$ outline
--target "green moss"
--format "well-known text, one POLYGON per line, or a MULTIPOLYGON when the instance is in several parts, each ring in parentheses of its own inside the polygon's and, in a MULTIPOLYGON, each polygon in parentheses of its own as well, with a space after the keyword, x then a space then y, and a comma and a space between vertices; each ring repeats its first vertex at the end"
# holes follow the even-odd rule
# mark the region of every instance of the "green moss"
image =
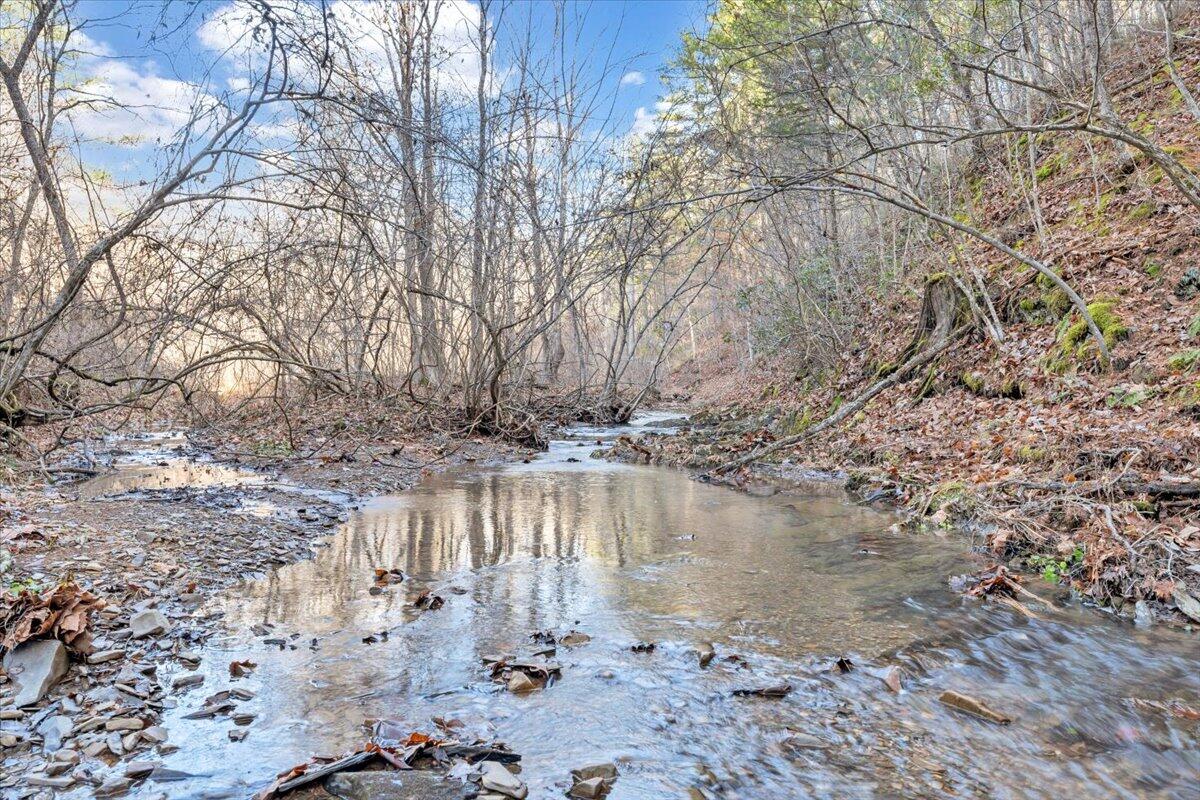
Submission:
POLYGON ((1154 390, 1148 387, 1137 385, 1130 386, 1118 386, 1110 391, 1105 400, 1106 406, 1110 408, 1133 408, 1142 404, 1154 394, 1154 390))
POLYGON ((1173 404, 1181 410, 1188 413, 1193 413, 1200 409, 1200 382, 1196 382, 1178 389, 1172 393, 1170 399, 1173 404))
POLYGON ((1041 308, 1041 301, 1037 298, 1023 298, 1018 304, 1018 309, 1027 314, 1027 315, 1032 314, 1041 308))
POLYGON ((1041 299, 1043 307, 1047 310, 1052 319, 1060 319, 1071 309, 1071 302, 1066 293, 1060 289, 1056 288, 1051 291, 1043 295, 1041 299))
POLYGON ((785 436, 793 436, 802 433, 810 427, 814 421, 814 416, 810 408, 806 406, 800 414, 795 411, 790 412, 781 419, 779 427, 781 434, 785 436))
POLYGON ((1059 172, 1067 165, 1070 157, 1068 153, 1064 151, 1056 154, 1044 160, 1042 164, 1035 171, 1036 176, 1039 181, 1043 181, 1051 177, 1059 172))
POLYGON ((985 381, 983 377, 977 373, 971 372, 964 372, 961 377, 962 384, 972 393, 978 395, 984 394, 985 388, 985 381))
POLYGON ((923 399, 932 396, 935 392, 936 386, 935 384, 937 371, 936 366, 931 364, 926 373, 925 379, 916 393, 916 397, 923 399))
POLYGON ((1171 371, 1183 373, 1192 371, 1200 361, 1200 349, 1193 348, 1176 353, 1170 356, 1167 361, 1167 366, 1171 371))
POLYGON ((1015 453, 1018 462, 1025 463, 1039 463, 1047 459, 1047 453, 1045 449, 1031 446, 1020 446, 1015 453))
MULTIPOLYGON (((1048 365, 1051 371, 1062 374, 1076 363, 1085 363, 1098 357, 1087 322, 1075 313, 1063 319, 1058 345, 1048 365)), ((1110 298, 1096 300, 1086 307, 1098 328, 1109 350, 1113 349, 1117 343, 1128 337, 1129 330, 1116 310, 1117 302, 1110 298)))
POLYGON ((1149 136, 1154 132, 1156 125, 1153 119, 1151 119, 1148 112, 1142 112, 1130 123, 1130 127, 1144 136, 1149 136))
POLYGON ((1142 269, 1145 274, 1152 279, 1156 279, 1161 276, 1163 269, 1162 264, 1152 259, 1148 259, 1142 263, 1142 269))
POLYGON ((1165 178, 1165 174, 1161 168, 1155 165, 1148 170, 1147 175, 1147 182, 1151 185, 1156 185, 1162 182, 1165 178))
POLYGON ((1129 218, 1133 220, 1141 220, 1146 219, 1153 215, 1157 208, 1157 204, 1152 201, 1144 201, 1133 208, 1129 214, 1129 218))
POLYGON ((1024 388, 1016 378, 1010 377, 1001 383, 999 390, 999 396, 1009 399, 1021 399, 1024 395, 1024 388))

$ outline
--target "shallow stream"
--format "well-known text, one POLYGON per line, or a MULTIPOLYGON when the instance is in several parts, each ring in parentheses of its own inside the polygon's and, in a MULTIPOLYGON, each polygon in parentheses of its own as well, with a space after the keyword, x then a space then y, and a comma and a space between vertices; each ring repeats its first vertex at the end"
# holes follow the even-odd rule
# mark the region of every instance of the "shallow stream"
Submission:
POLYGON ((138 793, 188 797, 247 797, 281 770, 314 756, 361 748, 375 720, 389 720, 385 733, 436 732, 431 717, 460 720, 469 734, 504 742, 520 755, 531 798, 562 797, 572 768, 612 760, 621 770, 610 799, 953 797, 1200 797, 1200 722, 1177 710, 1200 707, 1200 646, 1194 636, 1160 629, 1146 631, 1071 603, 1032 608, 1040 619, 960 597, 947 588, 947 577, 979 567, 963 539, 893 533, 891 516, 851 504, 838 495, 758 497, 700 483, 675 470, 589 460, 590 449, 619 430, 578 428, 530 463, 442 473, 405 494, 371 500, 312 559, 246 584, 202 613, 221 612, 225 629, 201 654, 205 683, 182 696, 163 721, 178 749, 165 765, 194 777, 144 785, 138 793), (557 648, 563 678, 544 690, 516 696, 490 680, 480 659, 491 652, 535 652, 534 632, 573 630, 593 637, 581 646, 557 648), (256 715, 243 742, 229 741, 230 719, 187 720, 208 695, 234 684, 257 693, 238 708, 256 715), (947 688, 980 698, 1014 719, 999 726, 948 708, 937 701, 947 688), (734 689, 790 684, 792 692, 781 699, 732 696, 734 689), (440 609, 420 611, 408 605, 426 587, 446 600, 440 609), (231 685, 228 666, 234 659, 256 662, 253 674, 231 685), (379 591, 374 569, 401 569, 407 578, 379 591), (892 693, 879 675, 893 664, 903 669, 902 692, 892 693), (702 669, 695 648, 711 641, 717 657, 702 669), (854 665, 845 674, 833 665, 843 656, 854 665), (650 653, 631 650, 638 642, 656 644, 650 653))

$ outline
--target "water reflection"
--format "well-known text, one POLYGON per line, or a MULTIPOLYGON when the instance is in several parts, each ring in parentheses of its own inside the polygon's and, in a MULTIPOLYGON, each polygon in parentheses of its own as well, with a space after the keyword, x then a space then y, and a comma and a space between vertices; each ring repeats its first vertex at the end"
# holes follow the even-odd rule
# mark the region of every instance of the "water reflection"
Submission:
POLYGON ((268 479, 266 475, 217 464, 200 463, 186 459, 170 459, 152 463, 138 462, 120 464, 115 471, 99 475, 79 484, 77 488, 80 497, 84 499, 95 499, 134 492, 256 485, 265 484, 268 479))
MULTIPOLYGON (((1196 724, 1129 699, 1200 698, 1193 640, 1164 633, 1144 634, 1070 607, 1033 620, 963 601, 944 589, 947 575, 964 567, 961 543, 889 534, 887 516, 828 498, 756 498, 698 483, 670 470, 587 462, 575 442, 562 442, 533 464, 438 476, 407 495, 378 499, 353 516, 313 561, 282 569, 222 602, 231 637, 206 655, 207 689, 224 685, 228 660, 247 657, 259 663, 248 710, 258 714, 246 743, 230 744, 220 722, 167 721, 180 750, 168 765, 210 775, 170 789, 177 796, 243 796, 277 770, 309 757, 362 745, 367 719, 394 718, 402 728, 428 729, 430 716, 454 717, 521 752, 532 797, 561 796, 569 768, 611 759, 622 765, 612 800, 667 798, 1042 797, 1049 791, 1097 796, 1193 797, 1199 768, 1196 724), (564 680, 525 698, 496 690, 479 669, 482 654, 528 647, 531 632, 582 629, 595 638, 581 648, 560 650, 564 680), (1009 728, 990 725, 947 711, 935 699, 944 687, 987 697, 1017 718, 1009 728), (786 681, 796 688, 785 700, 734 699, 731 689, 786 681), (905 666, 906 691, 893 696, 870 669, 893 662, 905 666), (447 598, 442 609, 418 614, 408 603, 426 586, 447 598), (374 569, 403 569, 409 579, 373 595, 374 569), (693 645, 715 641, 719 657, 707 670, 699 668, 693 645), (827 670, 831 660, 846 654, 859 666, 847 676, 827 670), (632 654, 631 643, 658 641, 654 653, 632 654), (264 624, 281 648, 247 632, 264 624)), ((188 697, 174 716, 190 711, 201 699, 188 697)))

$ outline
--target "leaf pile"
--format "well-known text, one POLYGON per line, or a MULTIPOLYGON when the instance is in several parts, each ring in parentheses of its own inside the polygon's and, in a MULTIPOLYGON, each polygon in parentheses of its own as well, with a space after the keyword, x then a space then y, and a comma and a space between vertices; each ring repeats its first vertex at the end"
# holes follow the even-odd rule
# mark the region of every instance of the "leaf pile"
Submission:
POLYGON ((66 581, 40 594, 24 589, 15 595, 5 594, 2 599, 4 611, 0 617, 1 647, 9 651, 25 641, 36 639, 58 639, 75 653, 86 655, 92 652, 91 613, 105 607, 105 602, 90 592, 84 590, 72 581, 66 581))

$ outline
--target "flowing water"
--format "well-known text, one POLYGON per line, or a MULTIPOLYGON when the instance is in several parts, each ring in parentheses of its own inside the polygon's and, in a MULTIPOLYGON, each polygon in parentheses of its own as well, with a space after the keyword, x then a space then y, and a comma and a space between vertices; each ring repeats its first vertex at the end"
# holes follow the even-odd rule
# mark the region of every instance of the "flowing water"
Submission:
POLYGON ((1200 722, 1187 718, 1187 707, 1200 707, 1200 645, 1192 634, 1142 629, 1069 604, 1035 609, 1041 619, 958 597, 947 588, 948 576, 977 567, 963 540, 893 533, 891 517, 830 495, 757 497, 697 482, 671 469, 606 463, 586 457, 596 441, 619 431, 579 428, 531 463, 439 474, 406 494, 375 499, 356 512, 311 562, 291 565, 231 593, 216 604, 227 630, 203 651, 204 686, 184 695, 164 720, 178 749, 165 765, 195 777, 141 788, 175 797, 244 797, 296 762, 362 747, 378 719, 386 736, 435 731, 430 718, 459 719, 469 734, 506 743, 521 756, 531 798, 562 797, 571 768, 612 760, 621 769, 611 800, 672 798, 1047 797, 1200 797, 1200 722), (575 629, 593 637, 582 646, 557 648, 563 678, 544 690, 517 696, 490 681, 480 659, 491 652, 535 652, 532 633, 575 629), (244 742, 229 741, 230 720, 184 720, 209 694, 229 684, 228 662, 247 658, 259 667, 239 684, 258 693, 239 708, 257 715, 244 742), (970 717, 937 702, 946 688, 978 697, 1015 718, 1007 727, 970 717), (794 690, 782 699, 732 696, 732 690, 786 683, 794 690), (418 612, 408 604, 425 587, 446 599, 441 609, 418 612), (407 579, 379 592, 374 569, 403 569, 407 579), (891 664, 903 668, 903 691, 893 694, 878 675, 891 664), (718 657, 702 669, 694 648, 712 642, 718 657), (832 667, 840 656, 855 664, 847 674, 832 667), (657 643, 652 652, 632 652, 638 642, 657 643))

